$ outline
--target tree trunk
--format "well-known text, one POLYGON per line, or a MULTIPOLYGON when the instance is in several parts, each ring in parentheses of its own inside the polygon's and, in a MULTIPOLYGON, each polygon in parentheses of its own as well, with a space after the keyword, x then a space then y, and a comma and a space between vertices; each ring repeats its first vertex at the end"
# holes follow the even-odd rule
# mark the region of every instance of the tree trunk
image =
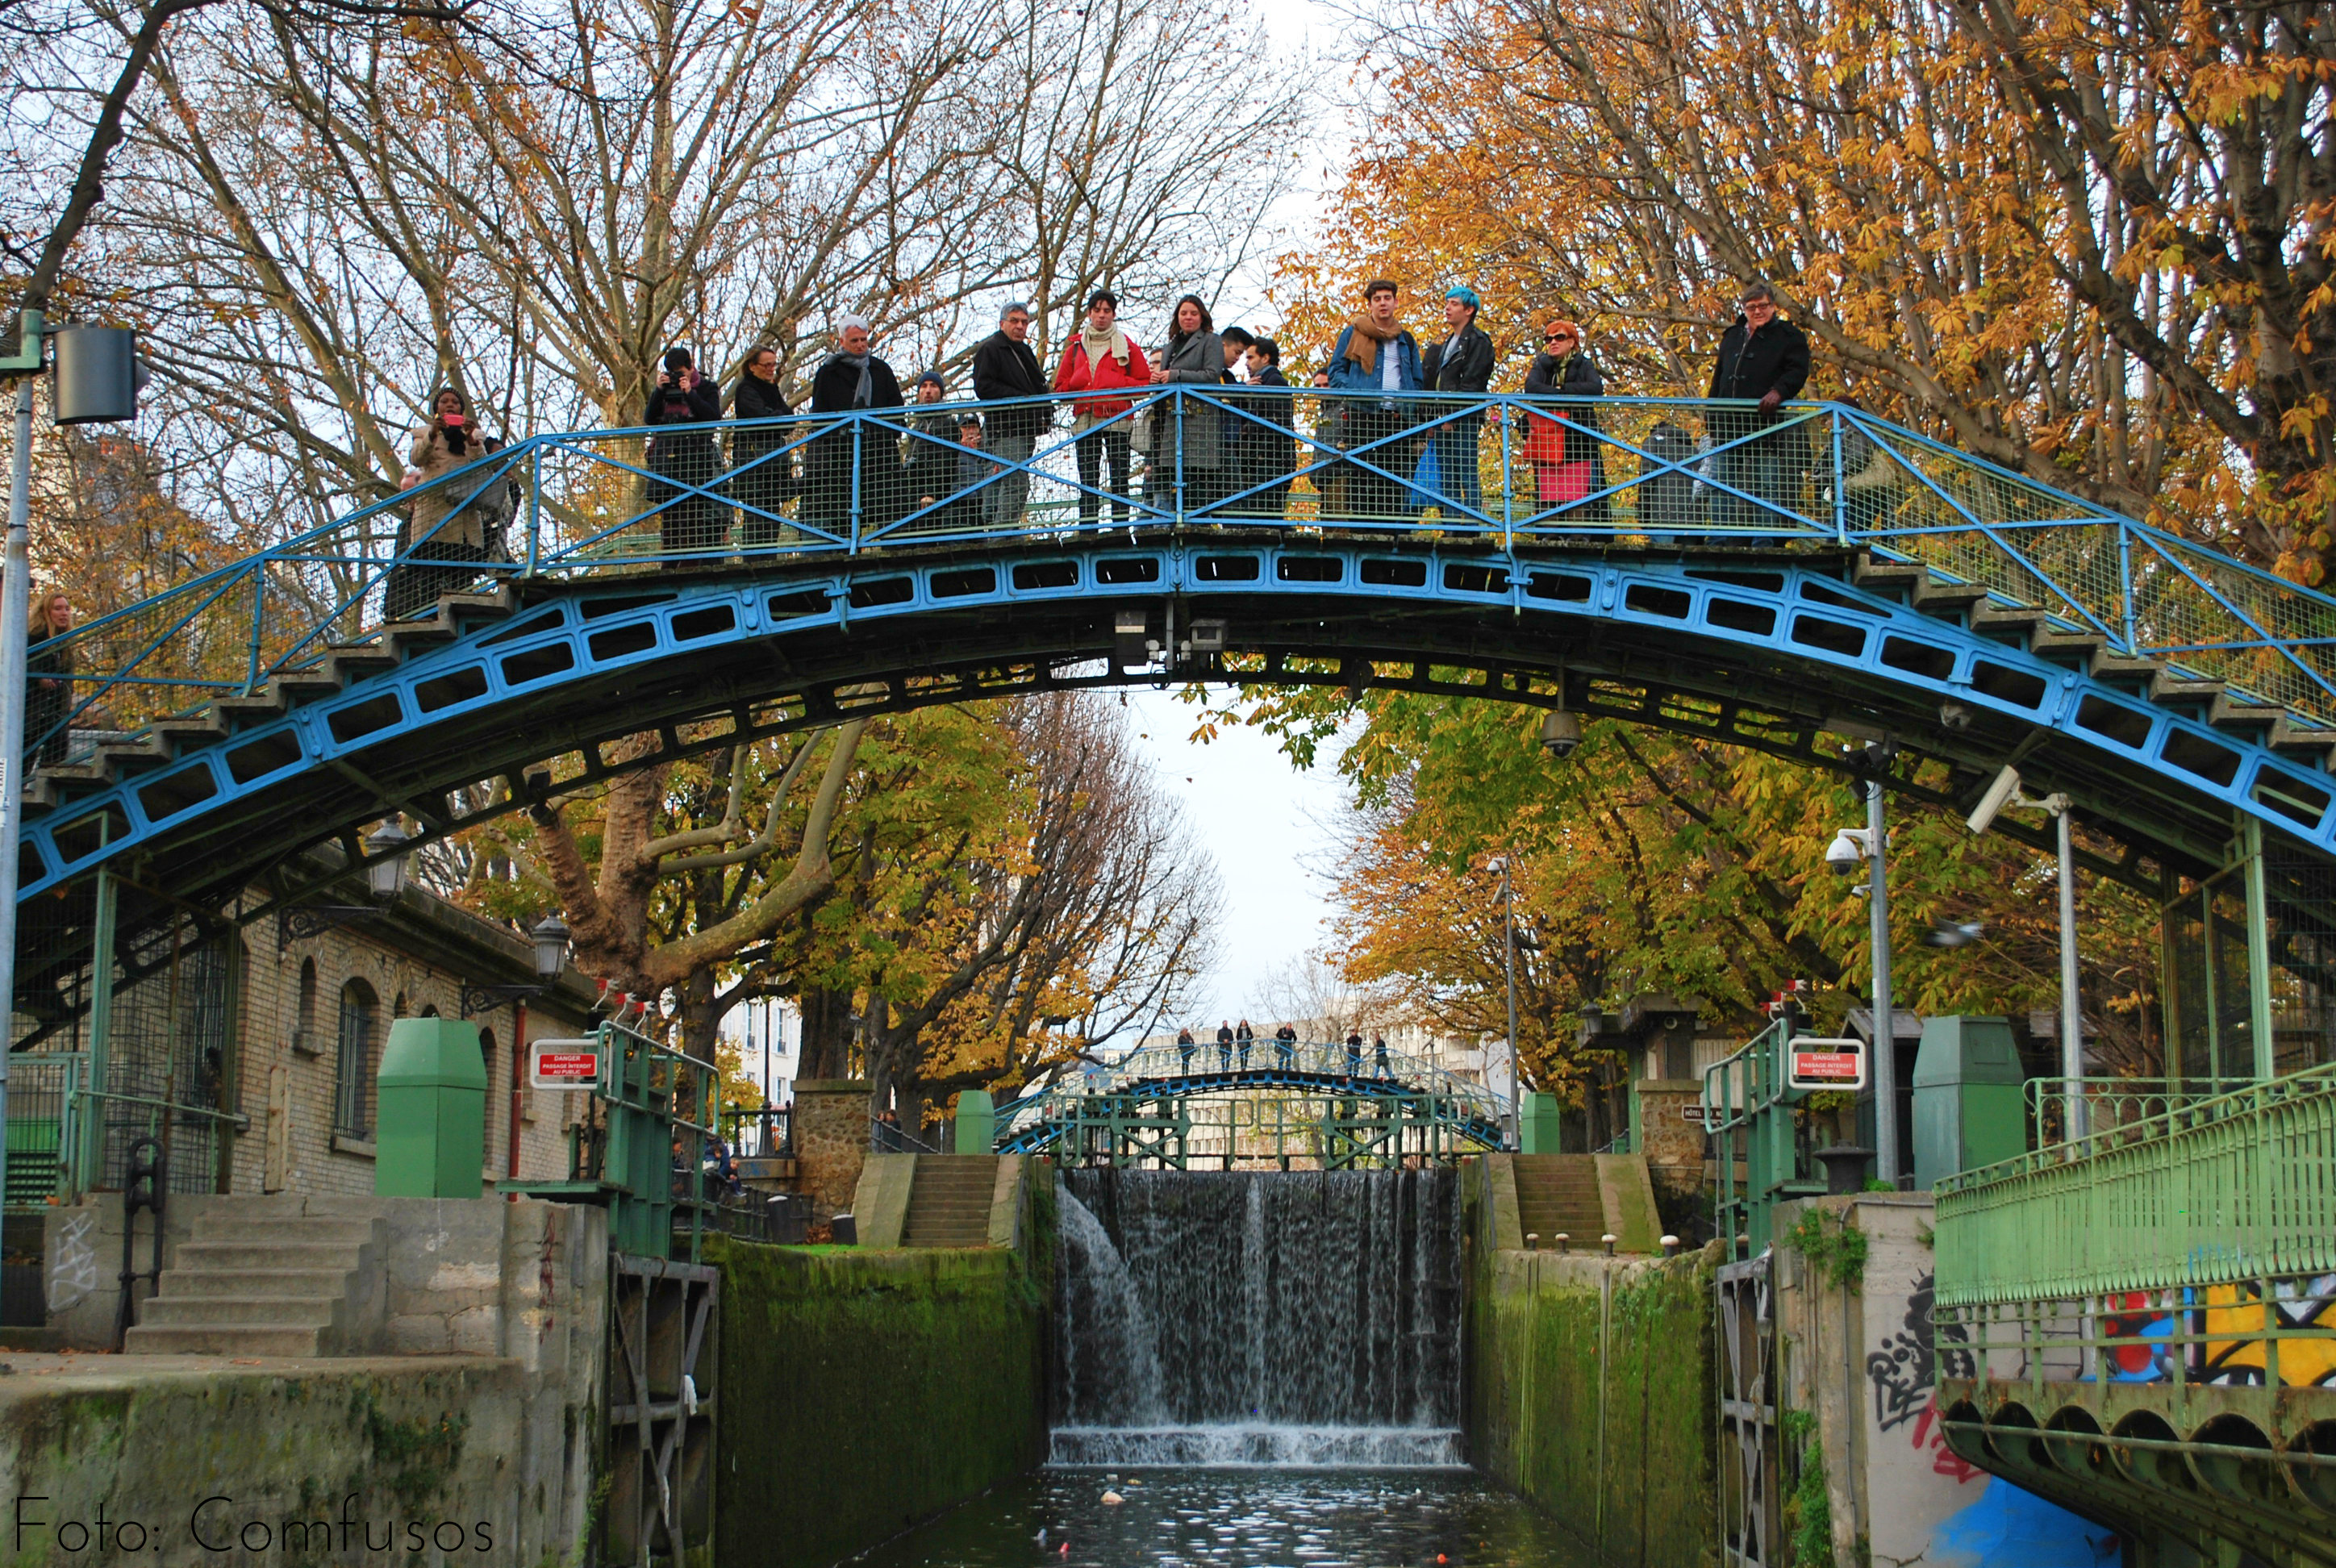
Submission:
POLYGON ((802 1045, 797 1071, 798 1079, 835 1079, 848 1076, 850 1058, 850 1018, 852 998, 851 992, 806 986, 801 992, 802 1045))

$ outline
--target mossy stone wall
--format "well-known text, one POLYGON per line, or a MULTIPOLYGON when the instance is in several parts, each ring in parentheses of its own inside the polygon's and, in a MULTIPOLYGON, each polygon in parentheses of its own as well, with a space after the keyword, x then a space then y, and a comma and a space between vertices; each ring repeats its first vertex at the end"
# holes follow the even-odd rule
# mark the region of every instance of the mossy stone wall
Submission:
POLYGON ((1631 1260, 1494 1249, 1480 1164, 1469 1187, 1468 1429, 1471 1458, 1481 1469, 1546 1508, 1612 1568, 1694 1568, 1718 1561, 1713 1339, 1715 1251, 1667 1260, 1631 1260))
POLYGON ((768 1247, 724 1238, 709 1242, 709 1258, 723 1270, 715 1560, 725 1568, 824 1568, 1036 1466, 1045 1456, 1049 1300, 1043 1260, 1004 1249, 872 1251, 768 1247))

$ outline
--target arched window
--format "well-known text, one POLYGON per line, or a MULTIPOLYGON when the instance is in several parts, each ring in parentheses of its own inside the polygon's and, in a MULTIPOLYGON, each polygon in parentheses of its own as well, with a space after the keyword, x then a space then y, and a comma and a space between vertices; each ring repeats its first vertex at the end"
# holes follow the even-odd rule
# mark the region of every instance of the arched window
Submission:
POLYGON ((440 1016, 439 1011, 434 1004, 425 1004, 421 1009, 419 1017, 426 1018, 434 1018, 440 1016))
POLYGON ((317 1035, 316 1009, 318 985, 316 968, 313 958, 303 960, 299 975, 295 1033, 293 1042, 296 1048, 313 1053, 320 1049, 321 1042, 317 1035))
POLYGON ((378 1006, 375 996, 363 981, 352 979, 342 989, 339 1012, 335 1132, 359 1139, 369 1135, 374 1049, 378 1006))

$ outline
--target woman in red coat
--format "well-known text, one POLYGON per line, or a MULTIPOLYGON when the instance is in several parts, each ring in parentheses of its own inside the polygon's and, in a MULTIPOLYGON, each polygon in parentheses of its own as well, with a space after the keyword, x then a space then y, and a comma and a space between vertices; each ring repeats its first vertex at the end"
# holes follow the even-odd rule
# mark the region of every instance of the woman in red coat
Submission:
POLYGON ((1082 328, 1067 345, 1053 382, 1056 392, 1125 391, 1128 396, 1081 398, 1075 405, 1076 454, 1081 487, 1078 504, 1081 526, 1095 524, 1100 511, 1099 481, 1107 462, 1114 526, 1125 525, 1130 512, 1131 475, 1129 420, 1122 418, 1108 425, 1103 424, 1126 413, 1135 397, 1149 391, 1150 367, 1139 346, 1115 326, 1116 296, 1105 288, 1091 296, 1082 328))
MULTIPOLYGON (((1537 502, 1543 509, 1577 502, 1605 488, 1601 443, 1593 433, 1601 428, 1596 410, 1576 404, 1554 415, 1529 414, 1524 455, 1535 471, 1537 502)), ((1536 356, 1528 370, 1525 394, 1591 399, 1603 394, 1602 377, 1583 346, 1578 324, 1562 319, 1548 324, 1543 352, 1536 356)), ((1607 502, 1601 499, 1568 515, 1584 523, 1603 524, 1610 519, 1607 502)))

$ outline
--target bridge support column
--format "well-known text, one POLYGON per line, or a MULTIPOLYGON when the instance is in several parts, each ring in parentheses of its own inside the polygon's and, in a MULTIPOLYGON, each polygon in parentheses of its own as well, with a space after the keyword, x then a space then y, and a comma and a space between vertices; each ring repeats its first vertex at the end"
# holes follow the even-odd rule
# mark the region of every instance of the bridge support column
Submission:
POLYGON ((2244 857, 2244 891, 2251 1033, 2253 1037, 2253 1077, 2265 1082, 2276 1075, 2274 1024, 2272 1002, 2273 985, 2269 928, 2270 924, 2265 845, 2262 822, 2248 816, 2240 818, 2240 848, 2244 857))

